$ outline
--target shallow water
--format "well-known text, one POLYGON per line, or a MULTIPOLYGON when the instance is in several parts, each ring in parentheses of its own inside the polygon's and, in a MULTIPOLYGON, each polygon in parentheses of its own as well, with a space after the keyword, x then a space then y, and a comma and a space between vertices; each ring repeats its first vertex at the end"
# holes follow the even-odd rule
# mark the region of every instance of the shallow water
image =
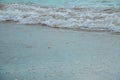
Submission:
POLYGON ((0 24, 0 80, 84 80, 120 80, 120 48, 119 50, 120 44, 120 35, 112 35, 107 33, 85 32, 81 32, 69 30, 56 29, 43 27, 38 25, 27 25, 5 24, 0 24))

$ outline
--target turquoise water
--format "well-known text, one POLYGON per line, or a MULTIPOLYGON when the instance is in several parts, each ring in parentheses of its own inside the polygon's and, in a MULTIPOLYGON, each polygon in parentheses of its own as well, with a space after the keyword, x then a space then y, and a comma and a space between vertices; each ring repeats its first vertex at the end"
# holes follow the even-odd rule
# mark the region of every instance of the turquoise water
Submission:
POLYGON ((120 4, 120 0, 1 0, 0 2, 5 2, 9 3, 13 2, 11 3, 16 2, 22 2, 29 3, 27 2, 31 3, 35 3, 38 4, 42 6, 47 6, 62 7, 67 7, 82 6, 119 6, 120 4))

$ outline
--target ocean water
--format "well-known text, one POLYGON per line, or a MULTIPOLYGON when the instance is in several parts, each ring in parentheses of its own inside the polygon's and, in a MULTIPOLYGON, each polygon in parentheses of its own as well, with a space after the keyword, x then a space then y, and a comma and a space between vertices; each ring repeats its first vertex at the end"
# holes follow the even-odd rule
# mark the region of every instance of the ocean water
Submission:
POLYGON ((17 2, 28 3, 33 3, 38 4, 42 6, 47 6, 62 7, 68 7, 79 6, 83 5, 81 6, 113 6, 120 5, 120 1, 118 0, 1 0, 1 2, 13 3, 17 2))
POLYGON ((45 25, 49 27, 67 28, 78 29, 85 29, 104 30, 108 30, 118 32, 120 32, 120 0, 1 0, 0 3, 0 22, 7 22, 11 21, 15 22, 19 24, 36 24, 45 25))

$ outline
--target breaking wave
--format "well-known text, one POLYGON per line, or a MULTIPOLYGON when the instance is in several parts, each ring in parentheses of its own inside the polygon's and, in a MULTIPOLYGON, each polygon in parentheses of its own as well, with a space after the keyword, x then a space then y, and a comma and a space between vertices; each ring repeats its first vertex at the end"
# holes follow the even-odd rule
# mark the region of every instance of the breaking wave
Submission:
POLYGON ((40 24, 45 25, 50 27, 67 28, 88 29, 105 30, 110 30, 120 32, 120 7, 104 7, 100 8, 96 7, 80 7, 64 8, 46 7, 42 7, 38 5, 33 4, 15 3, 0 3, 0 22, 5 22, 12 21, 16 22, 20 24, 40 24))

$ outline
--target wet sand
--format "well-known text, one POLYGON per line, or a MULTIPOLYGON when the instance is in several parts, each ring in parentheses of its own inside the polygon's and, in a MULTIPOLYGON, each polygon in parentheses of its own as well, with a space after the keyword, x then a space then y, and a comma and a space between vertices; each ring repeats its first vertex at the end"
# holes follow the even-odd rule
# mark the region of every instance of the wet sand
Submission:
POLYGON ((64 29, 59 29, 43 27, 38 25, 26 25, 10 24, 0 23, 0 80, 120 80, 120 35, 116 35, 117 33, 106 32, 102 32, 82 31, 76 31, 64 29))

